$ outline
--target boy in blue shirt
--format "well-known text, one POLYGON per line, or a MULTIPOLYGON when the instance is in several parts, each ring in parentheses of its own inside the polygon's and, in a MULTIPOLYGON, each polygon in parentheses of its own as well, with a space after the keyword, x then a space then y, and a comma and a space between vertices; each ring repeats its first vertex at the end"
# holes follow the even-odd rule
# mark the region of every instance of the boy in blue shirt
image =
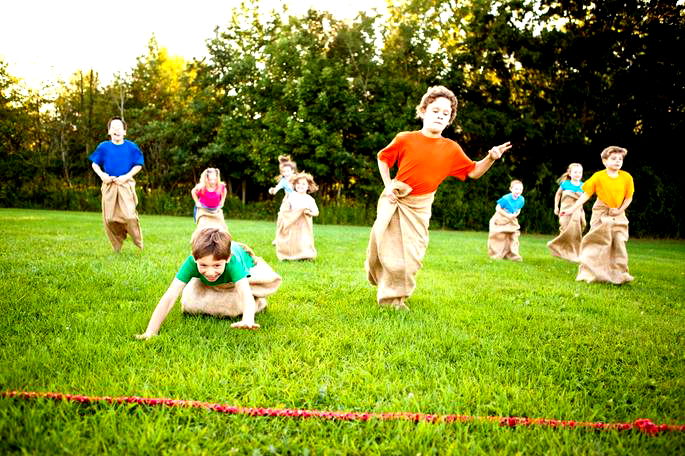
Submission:
POLYGON ((518 222, 517 217, 525 203, 525 199, 522 195, 523 189, 523 183, 519 180, 512 180, 510 186, 511 193, 504 196, 497 201, 496 211, 489 223, 488 253, 491 258, 496 259, 508 259, 521 262, 522 258, 519 253, 519 246, 520 226, 518 222))
POLYGON ((102 212, 105 231, 115 251, 119 252, 127 235, 130 235, 135 245, 143 250, 143 240, 136 206, 138 201, 133 177, 141 170, 144 163, 143 154, 135 143, 124 139, 126 132, 126 123, 120 117, 112 117, 108 123, 108 133, 111 140, 101 142, 89 158, 92 163, 92 168, 102 181, 102 212))
POLYGON ((281 282, 281 278, 264 260, 257 256, 246 246, 232 241, 230 236, 226 231, 219 228, 205 228, 198 232, 192 242, 192 253, 185 261, 157 305, 143 334, 135 335, 139 339, 148 339, 157 335, 162 324, 180 296, 183 313, 207 314, 220 317, 233 317, 241 315, 241 320, 232 324, 231 327, 241 329, 257 329, 261 326, 255 322, 255 314, 267 307, 266 296, 275 293, 281 282))

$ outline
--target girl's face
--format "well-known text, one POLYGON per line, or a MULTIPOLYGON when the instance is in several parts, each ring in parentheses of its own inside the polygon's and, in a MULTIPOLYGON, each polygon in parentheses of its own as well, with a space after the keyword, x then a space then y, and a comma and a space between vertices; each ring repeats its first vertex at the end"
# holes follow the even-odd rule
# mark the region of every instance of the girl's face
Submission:
POLYGON ((206 175, 207 182, 210 186, 214 186, 216 185, 218 180, 215 172, 208 172, 206 175))
POLYGON ((295 191, 302 194, 302 193, 306 193, 308 189, 308 183, 306 179, 298 179, 295 183, 295 191))
POLYGON ((288 178, 293 175, 293 168, 290 166, 284 166, 282 169, 282 175, 283 177, 288 178))
POLYGON ((581 179, 582 178, 583 170, 582 166, 574 166, 569 169, 569 176, 572 180, 577 181, 581 179))

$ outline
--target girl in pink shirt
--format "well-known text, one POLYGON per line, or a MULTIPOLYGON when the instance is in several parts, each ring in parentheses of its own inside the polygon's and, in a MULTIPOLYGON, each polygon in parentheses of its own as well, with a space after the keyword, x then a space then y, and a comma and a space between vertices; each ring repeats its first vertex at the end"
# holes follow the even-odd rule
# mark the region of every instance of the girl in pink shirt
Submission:
POLYGON ((220 171, 216 168, 207 168, 201 173, 200 181, 191 191, 192 198, 195 201, 194 216, 195 221, 197 221, 197 212, 198 208, 202 208, 211 212, 220 211, 223 207, 226 196, 226 186, 220 179, 220 171))

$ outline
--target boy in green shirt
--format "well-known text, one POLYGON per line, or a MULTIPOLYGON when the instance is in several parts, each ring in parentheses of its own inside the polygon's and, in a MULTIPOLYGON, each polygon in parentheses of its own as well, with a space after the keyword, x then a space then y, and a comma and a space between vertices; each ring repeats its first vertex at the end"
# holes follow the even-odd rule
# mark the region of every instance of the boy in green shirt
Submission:
POLYGON ((261 326, 255 322, 254 314, 266 308, 266 297, 276 291, 280 285, 282 279, 260 258, 255 256, 248 247, 231 241, 231 237, 227 232, 217 228, 207 228, 200 231, 194 238, 192 246, 192 255, 188 257, 155 308, 145 332, 135 336, 139 339, 147 339, 158 334, 159 329, 181 294, 182 310, 188 313, 203 313, 221 317, 242 315, 242 319, 230 326, 239 329, 256 329, 261 326))

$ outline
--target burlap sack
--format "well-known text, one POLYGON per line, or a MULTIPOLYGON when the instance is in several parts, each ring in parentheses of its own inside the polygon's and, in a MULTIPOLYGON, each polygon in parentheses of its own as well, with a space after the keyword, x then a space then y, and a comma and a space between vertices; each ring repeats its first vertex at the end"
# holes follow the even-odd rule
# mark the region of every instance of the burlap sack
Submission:
MULTIPOLYGON (((235 317, 243 313, 243 302, 233 283, 214 286, 204 285, 198 278, 193 278, 184 288, 181 298, 182 312, 196 314, 206 314, 221 317, 235 317)), ((266 297, 274 294, 281 285, 282 279, 261 257, 255 256, 254 252, 242 243, 241 245, 252 257, 255 264, 250 270, 248 280, 255 301, 257 313, 267 307, 266 297)))
POLYGON ((283 205, 278 215, 276 237, 276 255, 279 260, 296 260, 315 259, 317 255, 314 243, 313 220, 312 216, 304 214, 304 209, 289 210, 283 205))
POLYGON ((489 222, 488 253, 491 259, 507 259, 515 261, 522 261, 519 251, 519 244, 520 228, 517 217, 507 217, 496 211, 489 222))
POLYGON ((101 187, 102 199, 102 212, 105 232, 110 241, 112 246, 115 251, 119 252, 124 241, 129 234, 136 247, 143 248, 143 239, 136 207, 138 200, 135 190, 135 181, 131 179, 123 183, 103 183, 101 187))
MULTIPOLYGON (((580 252, 580 247, 584 230, 586 225, 585 214, 582 206, 572 214, 559 217, 560 229, 560 234, 555 238, 546 244, 552 255, 564 259, 577 263, 580 252)), ((579 198, 580 194, 565 189, 562 193, 560 205, 560 213, 568 210, 579 198)))
POLYGON ((576 280, 588 282, 607 282, 615 284, 620 284, 632 281, 634 278, 628 273, 628 256, 626 246, 629 236, 628 226, 629 222, 624 212, 616 216, 609 216, 609 207, 598 198, 593 206, 589 232, 582 239, 579 258, 580 264, 576 280))
POLYGON ((365 264, 368 281, 377 287, 377 300, 379 304, 399 308, 405 308, 404 300, 412 295, 416 285, 415 277, 421 266, 428 245, 429 237, 428 227, 431 215, 431 209, 435 193, 420 195, 410 195, 412 188, 403 182, 392 180, 393 193, 397 196, 397 202, 393 203, 385 196, 381 195, 378 201, 376 220, 371 231, 365 264))
POLYGON ((199 232, 206 228, 217 228, 230 234, 226 225, 222 209, 218 208, 213 210, 207 208, 201 207, 197 208, 196 217, 196 227, 191 236, 191 245, 199 232))

